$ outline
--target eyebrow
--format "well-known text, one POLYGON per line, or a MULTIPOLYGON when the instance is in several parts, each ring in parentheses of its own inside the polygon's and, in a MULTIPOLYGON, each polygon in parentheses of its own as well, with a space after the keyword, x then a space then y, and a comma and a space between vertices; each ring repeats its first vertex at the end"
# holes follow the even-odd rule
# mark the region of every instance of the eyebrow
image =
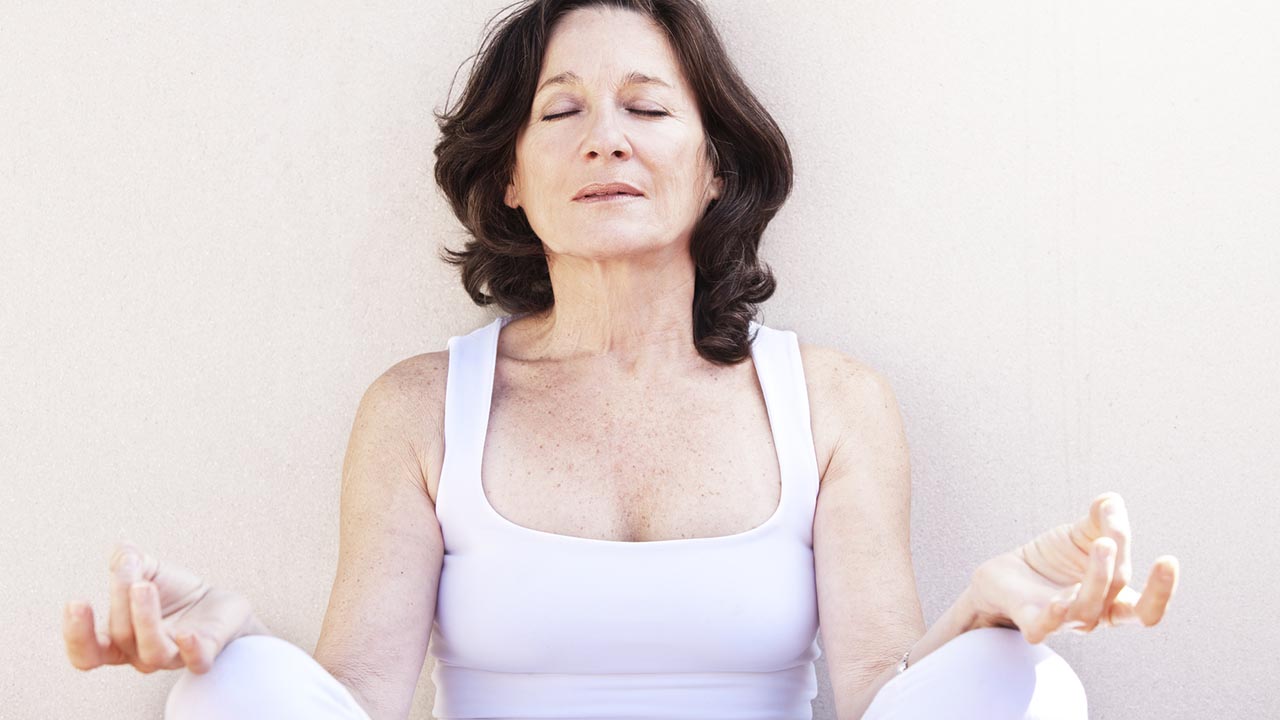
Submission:
MULTIPOLYGON (((659 78, 635 71, 633 71, 624 77, 619 87, 637 84, 659 85, 674 89, 671 85, 659 78)), ((550 85, 581 85, 583 81, 580 77, 571 71, 566 71, 544 81, 535 93, 535 97, 550 85)))

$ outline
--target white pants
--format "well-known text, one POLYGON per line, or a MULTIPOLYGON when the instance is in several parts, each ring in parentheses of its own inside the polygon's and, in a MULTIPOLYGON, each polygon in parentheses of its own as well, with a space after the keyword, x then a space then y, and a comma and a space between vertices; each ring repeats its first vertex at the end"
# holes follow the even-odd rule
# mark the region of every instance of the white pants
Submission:
POLYGON ((370 720, 343 684, 338 681, 306 651, 283 639, 267 635, 248 635, 234 640, 223 649, 208 672, 199 675, 183 669, 177 682, 170 690, 165 707, 164 720, 370 720))
MULTIPOLYGON (((1081 682, 1067 662, 1045 644, 1029 645, 1018 630, 986 627, 964 633, 923 658, 882 687, 861 720, 1088 720, 1086 698, 1081 682)), ((225 648, 207 674, 193 674, 185 669, 171 690, 165 707, 165 720, 370 720, 345 688, 306 652, 281 638, 253 634, 234 641, 225 648)))
POLYGON ((1086 696, 1082 683, 1065 659, 1043 643, 1033 645, 1027 642, 1019 630, 1005 628, 983 628, 963 633, 922 658, 882 687, 861 720, 922 720, 926 718, 945 718, 953 720, 1088 720, 1086 696))

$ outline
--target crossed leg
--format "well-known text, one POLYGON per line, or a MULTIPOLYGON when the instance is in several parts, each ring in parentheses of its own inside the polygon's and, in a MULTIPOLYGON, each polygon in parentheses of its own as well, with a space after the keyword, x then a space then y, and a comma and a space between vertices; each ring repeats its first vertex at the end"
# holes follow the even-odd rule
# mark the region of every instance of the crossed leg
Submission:
POLYGON ((370 720, 348 690, 308 653, 284 639, 266 635, 249 635, 234 640, 223 649, 208 672, 196 674, 184 669, 167 696, 164 720, 249 720, 258 718, 280 720, 370 720))
POLYGON ((1005 628, 983 628, 965 632, 926 656, 882 687, 861 720, 921 720, 939 718, 954 720, 1088 720, 1087 701, 1082 683, 1065 659, 1043 643, 1033 645, 1027 642, 1019 630, 1005 628))
MULTIPOLYGON (((1063 658, 1045 644, 1029 645, 1017 629, 985 628, 966 632, 925 657, 881 688, 861 720, 1088 720, 1085 690, 1077 675, 1063 658)), ((197 674, 184 670, 170 692, 165 707, 165 720, 242 720, 255 717, 285 720, 370 720, 348 690, 307 653, 286 640, 272 636, 252 635, 236 639, 223 650, 209 673, 197 674)))

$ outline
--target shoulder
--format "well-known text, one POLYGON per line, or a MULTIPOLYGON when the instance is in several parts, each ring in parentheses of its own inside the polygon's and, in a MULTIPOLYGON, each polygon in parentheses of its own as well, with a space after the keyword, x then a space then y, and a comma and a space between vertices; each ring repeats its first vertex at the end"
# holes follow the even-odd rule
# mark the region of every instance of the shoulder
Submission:
POLYGON ((858 357, 830 347, 800 341, 799 345, 806 381, 810 387, 821 390, 823 395, 845 400, 854 398, 878 400, 882 394, 890 390, 887 376, 858 357))
POLYGON ((369 400, 390 411, 409 414, 413 413, 426 414, 438 404, 443 404, 448 365, 448 350, 442 350, 415 355, 401 360, 386 369, 371 382, 362 401, 369 400))
POLYGON ((396 362, 374 378, 364 392, 357 413, 357 424, 379 425, 410 443, 422 466, 424 476, 443 446, 443 421, 449 354, 446 349, 414 355, 396 362))
POLYGON ((820 475, 824 476, 835 451, 847 437, 883 420, 886 408, 897 406, 889 381, 883 373, 858 357, 831 347, 800 341, 799 346, 807 389, 815 447, 818 453, 820 475))

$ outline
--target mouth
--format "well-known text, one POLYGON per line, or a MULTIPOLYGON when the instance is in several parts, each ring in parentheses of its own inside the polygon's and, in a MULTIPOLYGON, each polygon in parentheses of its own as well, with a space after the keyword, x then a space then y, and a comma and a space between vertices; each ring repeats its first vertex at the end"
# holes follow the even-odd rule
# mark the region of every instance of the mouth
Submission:
POLYGON ((638 188, 626 182, 617 180, 606 182, 595 182, 582 187, 574 197, 574 201, 590 201, 594 202, 609 201, 617 201, 617 197, 644 197, 644 193, 638 188))
POLYGON ((635 200, 643 199, 643 196, 624 193, 605 193, 607 194, 591 195, 585 196, 574 201, 580 203, 617 203, 635 200))

